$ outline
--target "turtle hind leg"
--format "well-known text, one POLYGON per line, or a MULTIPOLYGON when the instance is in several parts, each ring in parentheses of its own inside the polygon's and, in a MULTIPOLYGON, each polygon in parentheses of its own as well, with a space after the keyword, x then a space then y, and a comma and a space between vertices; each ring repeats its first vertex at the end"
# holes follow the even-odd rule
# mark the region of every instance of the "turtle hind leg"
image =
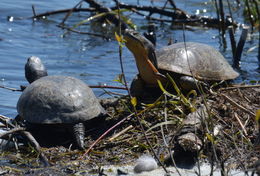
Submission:
POLYGON ((74 124, 73 129, 73 133, 75 140, 76 143, 79 149, 84 150, 85 148, 84 140, 85 136, 85 127, 83 123, 76 123, 78 124, 74 124))

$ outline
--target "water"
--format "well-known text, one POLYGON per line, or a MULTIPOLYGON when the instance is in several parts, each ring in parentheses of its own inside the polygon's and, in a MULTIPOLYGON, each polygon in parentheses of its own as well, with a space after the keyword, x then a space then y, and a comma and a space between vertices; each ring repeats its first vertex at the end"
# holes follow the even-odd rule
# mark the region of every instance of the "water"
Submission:
MULTIPOLYGON (((36 13, 40 13, 60 9, 70 8, 77 4, 78 0, 66 0, 62 1, 54 0, 50 2, 45 2, 33 0, 22 1, 18 0, 13 0, 11 4, 9 0, 0 0, 0 10, 1 14, 0 19, 0 85, 17 88, 21 85, 26 85, 27 83, 24 77, 24 65, 28 56, 35 55, 41 58, 48 69, 49 75, 67 75, 76 77, 91 85, 103 84, 114 85, 121 85, 113 81, 120 73, 120 69, 118 51, 118 43, 114 40, 107 41, 103 39, 87 35, 81 35, 73 33, 69 33, 63 37, 64 31, 56 26, 62 21, 64 14, 48 17, 48 20, 34 21, 30 19, 8 21, 6 16, 23 17, 27 17, 32 16, 31 4, 35 4, 36 13)), ((197 27, 191 27, 185 31, 186 41, 192 41, 206 43, 220 50, 230 63, 231 61, 231 47, 227 38, 227 48, 224 48, 221 42, 218 30, 214 29, 208 29, 197 27)), ((237 82, 253 80, 259 80, 260 74, 256 70, 258 66, 257 55, 257 49, 248 53, 247 51, 258 44, 258 34, 253 32, 245 45, 245 51, 242 56, 241 69, 242 76, 236 80, 237 82)), ((14 92, 0 88, 0 114, 12 117, 16 116, 16 104, 21 92, 14 92)), ((177 6, 182 9, 193 14, 198 13, 205 15, 216 16, 212 10, 214 6, 208 2, 196 0, 190 1, 178 1, 177 6)), ((179 29, 173 30, 171 24, 157 25, 158 43, 157 48, 161 47, 167 44, 169 37, 177 41, 183 41, 183 32, 179 29)), ((131 80, 137 72, 133 57, 127 49, 123 49, 123 56, 127 81, 131 83, 131 80)), ((139 16, 133 16, 133 21, 139 26, 138 30, 144 32, 143 27, 147 25, 147 21, 139 16)), ((75 14, 75 15, 69 19, 71 24, 75 24, 79 18, 84 19, 85 13, 75 14)), ((103 31, 93 25, 88 25, 83 28, 91 32, 103 31)), ((96 96, 102 94, 103 90, 95 89, 96 96)), ((155 1, 154 5, 161 5, 165 1, 155 1)), ((236 38, 239 38, 241 31, 242 30, 238 29, 236 38)), ((150 5, 150 1, 143 1, 145 5, 150 5)), ((128 3, 136 3, 136 0, 129 0, 128 3)), ((126 93, 121 90, 120 93, 126 93)), ((236 14, 242 13, 238 11, 236 14)), ((242 19, 237 18, 242 22, 242 19)))

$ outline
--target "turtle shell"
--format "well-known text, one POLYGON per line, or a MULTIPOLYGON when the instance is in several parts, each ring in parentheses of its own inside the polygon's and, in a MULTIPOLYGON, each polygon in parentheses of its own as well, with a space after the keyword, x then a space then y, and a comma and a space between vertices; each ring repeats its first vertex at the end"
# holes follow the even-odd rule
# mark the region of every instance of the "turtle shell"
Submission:
POLYGON ((201 80, 214 81, 229 80, 234 79, 240 75, 233 69, 222 55, 222 54, 212 47, 205 44, 198 43, 192 42, 186 42, 186 47, 184 43, 176 43, 156 51, 156 54, 158 65, 159 70, 167 71, 189 76, 193 76, 197 79, 201 80))
POLYGON ((18 101, 17 106, 17 110, 20 116, 26 120, 31 123, 46 124, 73 123, 77 123, 86 121, 96 117, 100 115, 105 112, 99 103, 93 92, 85 83, 78 79, 72 77, 66 76, 45 76, 35 81, 26 88, 23 92, 18 101))

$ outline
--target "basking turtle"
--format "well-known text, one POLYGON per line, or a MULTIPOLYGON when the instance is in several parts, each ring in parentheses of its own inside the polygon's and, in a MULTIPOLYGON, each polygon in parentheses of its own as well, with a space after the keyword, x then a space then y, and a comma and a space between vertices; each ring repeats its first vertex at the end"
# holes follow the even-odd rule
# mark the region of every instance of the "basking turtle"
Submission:
POLYGON ((231 67, 223 56, 214 48, 205 44, 191 42, 181 43, 177 43, 167 46, 155 51, 153 44, 146 38, 135 31, 127 30, 124 34, 124 38, 126 41, 126 46, 134 55, 139 73, 136 79, 133 80, 131 87, 131 93, 135 96, 141 96, 144 92, 144 87, 158 87, 157 79, 164 83, 167 81, 165 75, 167 72, 171 75, 181 88, 188 91, 189 90, 196 89, 196 81, 213 82, 225 80, 232 80, 240 75, 231 67))
POLYGON ((45 125, 54 126, 54 124, 63 127, 62 125, 70 128, 74 133, 75 141, 80 149, 84 149, 84 145, 85 127, 84 123, 94 118, 99 117, 105 114, 105 110, 102 108, 94 94, 87 84, 76 78, 68 76, 46 76, 47 72, 40 59, 40 58, 32 56, 28 60, 25 67, 25 74, 27 79, 31 84, 24 90, 17 103, 17 110, 19 114, 28 124, 35 125, 45 125))

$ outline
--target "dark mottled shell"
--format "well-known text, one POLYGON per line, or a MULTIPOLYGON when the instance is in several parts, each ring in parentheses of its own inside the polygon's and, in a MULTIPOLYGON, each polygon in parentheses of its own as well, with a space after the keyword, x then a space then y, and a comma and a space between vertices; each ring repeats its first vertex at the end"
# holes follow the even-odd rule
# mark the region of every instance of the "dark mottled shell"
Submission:
POLYGON ((156 51, 157 60, 159 69, 190 76, 194 75, 194 77, 200 80, 220 81, 221 80, 230 80, 235 78, 240 75, 233 69, 222 55, 217 50, 210 46, 203 44, 191 42, 186 42, 186 50, 184 43, 178 43, 168 46, 156 51))
POLYGON ((48 124, 71 123, 77 123, 86 121, 96 117, 105 112, 99 103, 93 92, 85 83, 78 79, 72 77, 64 76, 47 76, 39 79, 35 81, 26 88, 20 97, 17 104, 17 108, 19 115, 29 122, 32 123, 48 124))

